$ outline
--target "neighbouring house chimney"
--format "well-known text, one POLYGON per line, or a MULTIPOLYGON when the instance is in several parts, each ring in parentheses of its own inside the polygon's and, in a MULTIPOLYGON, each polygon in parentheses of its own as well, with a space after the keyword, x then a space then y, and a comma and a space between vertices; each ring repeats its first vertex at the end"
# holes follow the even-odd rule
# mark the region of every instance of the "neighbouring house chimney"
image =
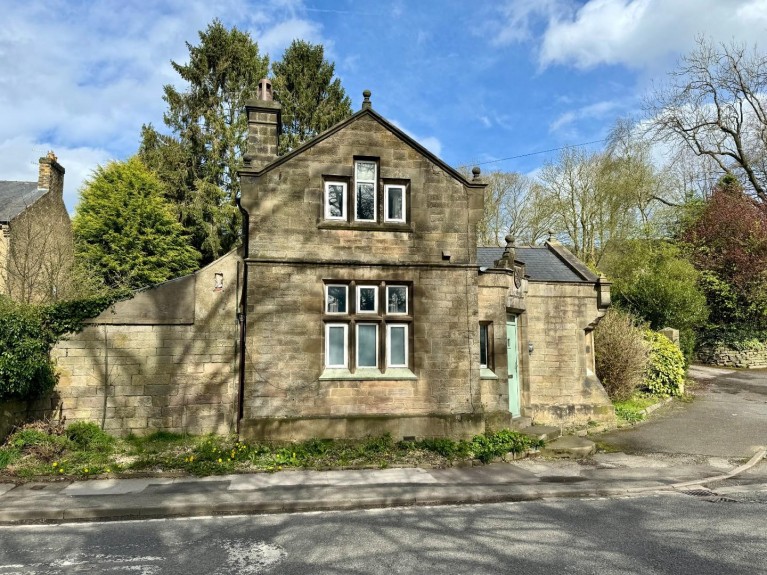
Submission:
POLYGON ((57 161, 57 158, 53 151, 49 151, 46 156, 39 159, 39 165, 38 188, 52 191, 60 196, 63 196, 63 181, 65 170, 57 161))
POLYGON ((243 159, 245 170, 252 170, 259 171, 277 158, 279 137, 281 133, 281 104, 273 100, 272 85, 268 79, 263 79, 258 83, 257 98, 246 103, 246 110, 248 122, 248 142, 247 151, 243 159))

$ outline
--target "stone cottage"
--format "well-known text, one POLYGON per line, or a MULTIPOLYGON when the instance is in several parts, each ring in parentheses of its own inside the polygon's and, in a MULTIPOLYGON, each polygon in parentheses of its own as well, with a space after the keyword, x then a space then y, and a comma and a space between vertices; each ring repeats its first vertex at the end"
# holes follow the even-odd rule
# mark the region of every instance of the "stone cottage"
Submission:
POLYGON ((52 151, 45 156, 39 159, 39 171, 38 180, 32 182, 0 181, 0 293, 19 301, 32 302, 55 300, 66 283, 72 259, 72 240, 71 223, 63 199, 63 180, 65 171, 52 151))
POLYGON ((68 416, 102 421, 107 428, 123 431, 237 431, 247 439, 299 439, 311 437, 357 437, 388 432, 395 438, 450 436, 463 438, 526 416, 538 422, 569 423, 612 419, 612 407, 594 372, 592 330, 609 305, 609 287, 554 240, 533 248, 516 247, 510 237, 505 248, 476 248, 476 226, 483 213, 483 184, 478 168, 468 180, 376 112, 366 90, 361 111, 285 155, 276 156, 282 121, 279 103, 272 101, 270 83, 261 81, 259 99, 248 104, 249 146, 241 176, 241 207, 246 230, 242 252, 229 254, 193 275, 149 289, 101 314, 85 331, 60 344, 54 352, 62 373, 59 389, 68 416))

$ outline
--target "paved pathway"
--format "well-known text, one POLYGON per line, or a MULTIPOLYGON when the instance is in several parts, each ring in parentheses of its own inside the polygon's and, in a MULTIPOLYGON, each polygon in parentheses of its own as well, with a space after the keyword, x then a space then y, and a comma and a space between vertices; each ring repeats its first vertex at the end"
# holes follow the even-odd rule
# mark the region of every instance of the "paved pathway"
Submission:
POLYGON ((162 478, 43 482, 20 485, 0 484, 0 523, 214 515, 218 514, 269 513, 462 503, 484 503, 570 497, 630 495, 661 490, 686 490, 693 484, 725 488, 729 485, 721 480, 752 455, 753 466, 739 476, 738 486, 767 487, 767 462, 758 460, 765 452, 756 448, 767 443, 767 372, 719 371, 696 367, 692 373, 703 381, 697 399, 690 403, 676 402, 656 412, 651 421, 629 430, 607 433, 596 439, 621 447, 625 453, 600 453, 584 461, 537 458, 482 466, 444 469, 401 469, 330 471, 295 471, 196 478, 162 478))
POLYGON ((597 436, 599 440, 627 453, 639 454, 656 453, 694 455, 726 458, 749 457, 761 446, 767 446, 767 370, 739 370, 692 366, 689 375, 697 381, 694 401, 688 403, 676 401, 654 412, 650 421, 626 430, 618 430, 597 436))

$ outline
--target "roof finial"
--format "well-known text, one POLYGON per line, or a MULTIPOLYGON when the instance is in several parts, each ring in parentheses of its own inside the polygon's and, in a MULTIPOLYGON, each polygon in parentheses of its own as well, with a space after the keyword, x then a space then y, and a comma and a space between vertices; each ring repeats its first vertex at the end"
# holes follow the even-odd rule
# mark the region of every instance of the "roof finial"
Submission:
POLYGON ((473 176, 472 181, 479 181, 480 179, 481 170, 478 166, 474 166, 471 171, 473 176))
POLYGON ((556 236, 556 232, 552 229, 548 229, 548 234, 547 243, 561 245, 559 241, 556 236))
POLYGON ((506 244, 502 257, 493 264, 498 268, 513 269, 514 267, 514 261, 516 256, 515 243, 515 239, 510 230, 508 235, 504 239, 506 244))
POLYGON ((363 98, 362 109, 367 109, 371 108, 371 99, 370 101, 371 91, 367 89, 363 91, 363 98))

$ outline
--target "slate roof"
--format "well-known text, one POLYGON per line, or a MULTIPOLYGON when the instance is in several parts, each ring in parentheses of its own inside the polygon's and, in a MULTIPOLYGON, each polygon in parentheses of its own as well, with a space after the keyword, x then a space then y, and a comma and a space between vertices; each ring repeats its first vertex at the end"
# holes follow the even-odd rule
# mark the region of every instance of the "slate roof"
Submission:
MULTIPOLYGON (((594 283, 594 278, 585 277, 570 265, 551 248, 547 246, 538 247, 517 247, 515 260, 525 264, 525 274, 533 281, 565 282, 594 283)), ((504 248, 498 247, 478 247, 477 252, 477 262, 480 267, 494 268, 494 261, 501 258, 504 248)))
POLYGON ((38 182, 0 181, 0 222, 9 222, 47 193, 47 189, 38 189, 38 182))

